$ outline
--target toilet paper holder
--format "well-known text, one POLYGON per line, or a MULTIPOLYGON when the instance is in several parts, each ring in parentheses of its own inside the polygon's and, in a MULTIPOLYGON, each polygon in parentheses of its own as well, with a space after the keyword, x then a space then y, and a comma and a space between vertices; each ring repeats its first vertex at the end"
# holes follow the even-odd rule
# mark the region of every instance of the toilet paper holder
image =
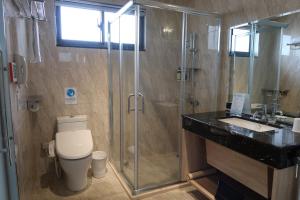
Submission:
POLYGON ((42 98, 40 95, 32 95, 34 96, 29 96, 27 100, 27 109, 32 112, 36 112, 39 111, 40 107, 40 105, 42 98))

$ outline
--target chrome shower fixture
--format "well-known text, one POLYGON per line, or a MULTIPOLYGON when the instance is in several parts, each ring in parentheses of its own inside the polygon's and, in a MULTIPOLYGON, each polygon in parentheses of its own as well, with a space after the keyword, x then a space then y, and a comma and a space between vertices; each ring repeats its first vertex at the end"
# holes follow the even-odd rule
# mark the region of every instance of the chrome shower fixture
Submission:
POLYGON ((15 5, 19 13, 19 16, 17 17, 31 19, 35 19, 39 21, 46 21, 45 6, 44 7, 45 0, 12 0, 14 5, 15 5))
POLYGON ((196 32, 191 32, 189 36, 188 47, 191 52, 197 53, 198 49, 196 46, 198 45, 196 45, 198 37, 198 36, 196 32))
POLYGON ((45 0, 31 0, 30 3, 30 9, 31 17, 34 19, 36 19, 40 21, 46 21, 45 7, 44 2, 45 4, 45 0))

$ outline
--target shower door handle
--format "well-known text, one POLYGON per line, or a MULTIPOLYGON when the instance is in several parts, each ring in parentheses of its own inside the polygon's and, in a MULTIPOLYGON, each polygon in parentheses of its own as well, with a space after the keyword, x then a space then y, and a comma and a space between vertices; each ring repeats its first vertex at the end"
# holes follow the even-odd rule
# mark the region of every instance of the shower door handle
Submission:
POLYGON ((143 114, 145 110, 145 108, 144 95, 141 93, 139 93, 139 97, 140 95, 142 99, 142 109, 141 110, 143 114))
MULTIPOLYGON (((131 98, 135 96, 134 94, 129 94, 128 99, 128 101, 127 110, 129 114, 130 112, 136 110, 133 108, 131 108, 131 98)), ((143 114, 145 110, 145 108, 144 95, 142 93, 138 93, 138 97, 139 95, 142 99, 142 108, 137 110, 142 111, 143 114)))
POLYGON ((128 106, 127 110, 128 108, 128 113, 131 113, 129 112, 134 111, 134 107, 132 110, 131 107, 131 97, 132 97, 136 96, 133 94, 129 94, 128 99, 128 106))

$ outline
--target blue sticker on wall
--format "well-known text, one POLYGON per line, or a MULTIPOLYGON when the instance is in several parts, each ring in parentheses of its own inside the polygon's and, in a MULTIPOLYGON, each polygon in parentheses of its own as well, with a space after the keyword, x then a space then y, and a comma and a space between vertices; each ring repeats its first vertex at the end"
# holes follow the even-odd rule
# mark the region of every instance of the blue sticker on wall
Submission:
POLYGON ((65 104, 77 104, 77 93, 76 88, 72 87, 67 87, 69 88, 65 88, 65 104))
POLYGON ((69 88, 67 91, 67 95, 70 97, 73 97, 75 94, 75 90, 73 88, 69 88))

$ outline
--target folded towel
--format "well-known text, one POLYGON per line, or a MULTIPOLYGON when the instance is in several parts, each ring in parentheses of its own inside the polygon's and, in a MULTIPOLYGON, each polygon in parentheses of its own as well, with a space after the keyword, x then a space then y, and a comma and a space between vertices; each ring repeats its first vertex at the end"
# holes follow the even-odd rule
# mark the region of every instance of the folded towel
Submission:
POLYGON ((13 53, 18 53, 25 56, 32 63, 38 63, 42 62, 40 44, 39 25, 39 21, 46 20, 44 2, 43 0, 11 0, 10 6, 8 3, 5 5, 6 17, 9 17, 15 20, 10 20, 12 27, 15 23, 15 30, 17 39, 12 41, 12 49, 17 52, 11 52, 13 53), (24 38, 28 39, 25 42, 24 38), (23 25, 20 27, 18 26, 23 25))
POLYGON ((31 17, 30 6, 30 2, 29 4, 28 0, 12 0, 13 4, 17 9, 18 11, 20 16, 23 17, 31 17))

